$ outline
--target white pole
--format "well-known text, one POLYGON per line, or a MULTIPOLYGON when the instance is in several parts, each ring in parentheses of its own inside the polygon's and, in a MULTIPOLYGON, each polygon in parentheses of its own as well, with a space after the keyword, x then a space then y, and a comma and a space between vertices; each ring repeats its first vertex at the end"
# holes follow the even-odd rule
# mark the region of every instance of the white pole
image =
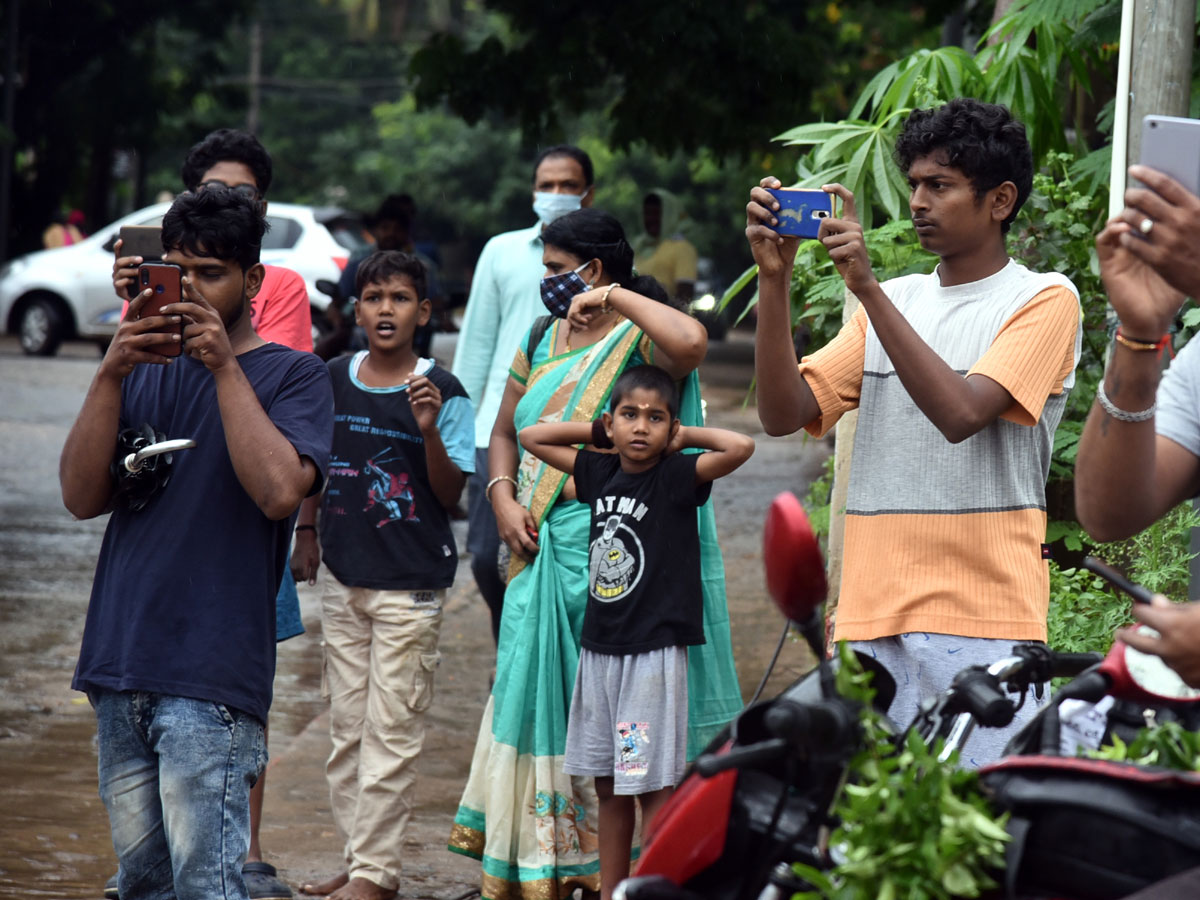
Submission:
POLYGON ((1124 207, 1123 195, 1125 190, 1129 136, 1130 89, 1133 48, 1134 0, 1123 0, 1119 45, 1117 81, 1114 103, 1114 122, 1110 176, 1110 191, 1109 218, 1116 216, 1124 207))

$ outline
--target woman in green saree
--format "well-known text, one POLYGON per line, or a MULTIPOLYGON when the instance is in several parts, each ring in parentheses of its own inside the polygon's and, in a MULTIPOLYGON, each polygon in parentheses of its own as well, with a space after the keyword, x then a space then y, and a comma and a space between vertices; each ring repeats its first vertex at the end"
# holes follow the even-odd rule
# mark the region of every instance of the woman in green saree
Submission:
MULTIPOLYGON (((652 279, 633 276, 631 249, 616 218, 597 210, 581 209, 557 220, 543 231, 545 276, 543 294, 549 308, 557 295, 564 318, 538 320, 516 354, 489 447, 489 494, 501 537, 512 553, 498 645, 496 677, 482 721, 469 777, 451 833, 450 849, 482 860, 482 894, 488 900, 558 900, 578 888, 599 890, 596 795, 591 779, 567 776, 562 770, 568 712, 579 655, 579 639, 585 605, 589 510, 575 500, 572 480, 519 449, 516 432, 537 421, 595 421, 604 409, 616 377, 628 366, 654 362, 682 381, 680 418, 686 426, 703 424, 696 369, 707 349, 706 331, 699 322, 667 304, 664 290, 652 279)), ((711 502, 699 509, 706 643, 689 649, 689 760, 741 709, 730 639, 722 568, 711 502)))

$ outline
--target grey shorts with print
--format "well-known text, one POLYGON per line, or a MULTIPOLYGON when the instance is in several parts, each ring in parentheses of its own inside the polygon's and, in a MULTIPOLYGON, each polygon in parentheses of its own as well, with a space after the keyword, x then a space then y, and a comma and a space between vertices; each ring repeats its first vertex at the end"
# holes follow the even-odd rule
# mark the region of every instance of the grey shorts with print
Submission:
POLYGON ((681 781, 686 762, 688 710, 686 647, 669 647, 637 654, 613 655, 581 650, 567 730, 564 770, 569 775, 613 777, 616 795, 638 795, 677 785, 681 781))

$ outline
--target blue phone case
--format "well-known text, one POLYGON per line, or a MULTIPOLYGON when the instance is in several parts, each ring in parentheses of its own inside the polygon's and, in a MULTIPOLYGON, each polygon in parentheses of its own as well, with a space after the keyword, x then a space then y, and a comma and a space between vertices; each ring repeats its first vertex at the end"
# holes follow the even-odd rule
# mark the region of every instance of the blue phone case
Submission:
POLYGON ((822 219, 833 216, 832 195, 817 189, 766 189, 780 204, 780 209, 774 213, 779 222, 773 228, 778 234, 816 239, 822 219))

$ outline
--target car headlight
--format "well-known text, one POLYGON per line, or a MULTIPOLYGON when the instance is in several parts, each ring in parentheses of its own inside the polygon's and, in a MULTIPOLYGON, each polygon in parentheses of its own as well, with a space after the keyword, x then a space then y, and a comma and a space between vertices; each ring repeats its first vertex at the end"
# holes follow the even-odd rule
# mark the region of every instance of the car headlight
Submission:
POLYGON ((712 311, 716 306, 718 301, 714 294, 708 293, 695 299, 692 304, 692 308, 699 311, 712 311))

